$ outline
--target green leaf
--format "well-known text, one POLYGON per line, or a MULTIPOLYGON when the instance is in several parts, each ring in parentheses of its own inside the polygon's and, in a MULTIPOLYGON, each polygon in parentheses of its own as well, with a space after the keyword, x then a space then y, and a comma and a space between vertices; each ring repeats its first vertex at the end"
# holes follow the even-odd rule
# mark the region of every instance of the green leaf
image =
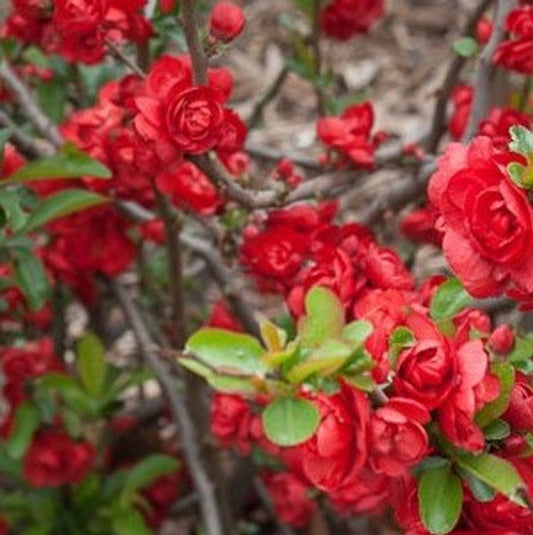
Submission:
POLYGON ((407 327, 400 326, 392 332, 389 338, 389 360, 391 367, 395 368, 396 361, 399 354, 407 347, 412 346, 415 342, 415 338, 413 332, 407 327))
POLYGON ((58 123, 62 121, 67 93, 65 81, 58 77, 56 77, 48 82, 38 84, 38 92, 39 104, 46 114, 53 122, 58 123))
POLYGON ((24 226, 29 216, 29 215, 22 207, 22 198, 17 191, 0 190, 0 205, 3 211, 2 218, 2 223, 0 226, 9 225, 12 230, 16 232, 24 226))
POLYGON ((487 440, 501 440, 509 436, 510 432, 510 428, 509 424, 505 421, 500 419, 495 419, 483 429, 484 435, 487 440))
POLYGON ((152 535, 152 530, 148 528, 142 514, 137 510, 133 508, 122 508, 113 512, 112 523, 113 535, 152 535))
POLYGON ((430 457, 425 457, 422 461, 412 468, 412 472, 415 477, 418 478, 426 471, 438 469, 450 466, 450 461, 444 457, 436 456, 428 456, 430 457))
POLYGON ((419 512, 423 523, 430 533, 435 534, 445 534, 451 532, 458 521, 462 508, 463 494, 461 482, 460 478, 452 472, 450 466, 425 471, 422 475, 419 481, 418 490, 419 512))
POLYGON ((313 403, 305 399, 285 398, 279 398, 270 403, 265 409, 262 414, 262 422, 267 437, 274 443, 280 446, 293 446, 304 442, 312 436, 318 427, 320 419, 319 412, 313 403))
POLYGON ((154 454, 144 458, 132 468, 128 470, 124 483, 123 490, 124 493, 133 493, 143 489, 151 485, 154 481, 163 476, 171 473, 178 469, 180 465, 179 461, 175 458, 167 455, 159 454, 154 454))
POLYGON ((508 361, 512 363, 516 367, 517 364, 525 361, 529 361, 533 356, 533 338, 530 336, 516 336, 514 346, 508 357, 508 361))
POLYGON ((6 443, 5 448, 8 454, 15 459, 21 459, 27 451, 33 436, 39 425, 39 413, 36 407, 29 401, 25 401, 16 409, 13 429, 6 443))
POLYGON ((345 320, 343 307, 338 297, 330 290, 326 288, 318 286, 314 286, 308 292, 305 298, 305 304, 306 314, 301 320, 299 331, 303 347, 314 347, 319 345, 328 338, 336 338, 342 335, 345 320))
POLYGON ((491 454, 486 453, 475 455, 466 453, 457 456, 456 461, 460 468, 475 477, 494 490, 503 494, 520 505, 524 505, 520 497, 520 493, 524 490, 525 485, 514 467, 509 461, 491 454))
POLYGON ((351 342, 354 342, 359 344, 363 344, 373 331, 373 327, 371 323, 365 320, 359 320, 351 322, 345 326, 342 332, 342 338, 351 342))
POLYGON ((471 474, 463 470, 459 467, 457 467, 457 470, 462 479, 467 482, 473 494, 477 501, 482 502, 488 502, 495 498, 496 493, 493 489, 477 478, 471 474))
POLYGON ((450 278, 439 286, 430 303, 430 314, 433 320, 439 322, 452 319, 455 315, 468 305, 471 299, 469 295, 464 289, 460 281, 456 278, 450 278))
POLYGON ((221 373, 235 371, 248 374, 265 374, 268 369, 260 358, 265 352, 258 340, 251 336, 215 328, 202 328, 189 338, 186 345, 186 350, 192 353, 208 366, 221 373))
POLYGON ((94 397, 99 397, 103 392, 106 382, 107 366, 105 358, 105 350, 103 345, 98 336, 92 333, 87 333, 78 341, 76 351, 77 355, 76 366, 81 381, 88 393, 94 397))
POLYGON ((53 220, 81 210, 107 202, 109 202, 109 199, 93 192, 80 189, 70 189, 62 191, 44 199, 38 204, 35 210, 29 218, 23 229, 24 232, 30 232, 53 220))
POLYGON ((527 128, 521 125, 515 125, 510 127, 509 132, 511 140, 508 145, 510 150, 514 152, 519 153, 526 156, 533 155, 533 132, 527 128))
POLYGON ((42 308, 49 296, 49 287, 48 278, 43 266, 42 261, 31 251, 23 249, 19 249, 16 253, 15 266, 15 275, 17 283, 27 299, 31 310, 39 310, 42 308))
POLYGON ((455 52, 460 56, 465 58, 469 58, 475 55, 479 49, 479 44, 474 38, 470 37, 464 37, 455 41, 452 46, 455 52))
POLYGON ((98 161, 90 157, 79 149, 74 144, 66 143, 57 154, 49 157, 35 160, 29 163, 0 183, 3 185, 7 185, 34 180, 68 178, 78 178, 86 176, 97 178, 111 178, 111 172, 108 168, 98 161))
POLYGON ((512 365, 506 362, 499 362, 491 364, 491 373, 497 376, 500 382, 500 393, 497 399, 484 405, 482 409, 475 415, 475 422, 479 427, 484 428, 504 413, 509 404, 511 394, 515 380, 515 371, 512 365))

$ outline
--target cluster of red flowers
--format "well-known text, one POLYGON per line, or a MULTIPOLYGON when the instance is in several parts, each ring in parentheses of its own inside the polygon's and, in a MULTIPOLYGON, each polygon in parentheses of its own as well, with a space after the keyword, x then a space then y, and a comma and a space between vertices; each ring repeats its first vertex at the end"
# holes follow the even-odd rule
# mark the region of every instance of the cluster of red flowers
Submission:
POLYGON ((374 153, 377 146, 386 139, 387 134, 383 132, 378 132, 372 135, 371 132, 374 121, 374 113, 371 103, 366 102, 362 104, 349 106, 339 117, 334 116, 321 118, 317 122, 317 135, 319 140, 329 149, 336 151, 335 157, 324 157, 322 164, 332 163, 339 167, 350 165, 370 169, 374 168, 374 153))
MULTIPOLYGON (((530 128, 533 124, 533 115, 522 112, 511 107, 495 107, 490 110, 484 119, 480 124, 478 130, 478 134, 490 137, 495 145, 503 151, 507 148, 509 141, 509 130, 512 125, 520 125, 530 128)), ((462 138, 466 128, 472 105, 474 95, 472 86, 468 85, 459 85, 454 88, 451 97, 454 109, 449 122, 449 129, 452 139, 458 141, 462 138)))
MULTIPOLYGON (((365 289, 355 303, 354 317, 369 321, 374 329, 364 345, 376 364, 372 372, 375 379, 383 385, 388 398, 371 404, 363 392, 340 379, 340 391, 330 394, 302 390, 301 395, 315 404, 322 419, 313 437, 298 446, 282 448, 272 444, 264 434, 261 421, 253 406, 261 407, 267 400, 260 398, 248 401, 237 395, 215 394, 212 407, 212 431, 224 447, 233 446, 248 454, 254 444, 285 463, 288 473, 266 473, 264 481, 272 493, 278 514, 291 525, 301 526, 309 522, 314 511, 313 488, 325 492, 338 512, 357 514, 379 513, 388 504, 392 504, 398 522, 409 533, 425 534, 418 512, 415 481, 410 470, 436 450, 430 443, 428 422, 433 421, 448 442, 461 450, 479 453, 490 447, 474 417, 486 404, 495 400, 501 393, 500 379, 490 371, 490 354, 506 355, 514 346, 514 334, 506 324, 492 330, 489 317, 480 310, 466 308, 454 317, 449 335, 444 335, 429 316, 428 303, 445 277, 433 277, 418 290, 365 289), (395 356, 390 337, 397 328, 408 329, 414 338, 395 356)), ((529 450, 522 435, 533 426, 533 391, 526 376, 519 375, 511 393, 509 406, 502 417, 510 426, 511 434, 495 453, 510 461, 520 473, 531 474, 530 458, 521 458, 529 450)), ((479 502, 465 489, 466 494, 461 524, 464 529, 453 533, 478 533, 482 529, 504 529, 521 527, 519 533, 530 533, 531 513, 501 495, 486 503, 479 502)), ((528 475, 529 493, 533 492, 528 475)))
POLYGON ((513 10, 509 15, 506 21, 506 30, 511 34, 509 39, 501 43, 498 47, 495 53, 494 58, 495 63, 507 69, 512 70, 527 75, 533 74, 533 6, 529 5, 525 5, 513 10))
POLYGON ((3 376, 1 396, 3 402, 0 423, 0 437, 6 438, 13 426, 13 418, 16 410, 27 398, 27 384, 33 379, 42 375, 64 369, 54 353, 52 339, 44 338, 33 342, 29 342, 22 348, 9 347, 0 348, 0 366, 3 376))
POLYGON ((364 291, 371 288, 408 290, 413 287, 413 278, 395 252, 376 243, 370 231, 361 225, 354 223, 338 226, 332 223, 336 210, 336 203, 325 203, 314 207, 307 205, 299 205, 286 209, 269 212, 265 220, 245 229, 241 257, 243 263, 257 280, 262 288, 280 291, 286 296, 290 310, 297 316, 303 313, 303 299, 310 287, 318 285, 332 289, 341 299, 349 318, 354 317, 354 305, 364 291))
POLYGON ((347 40, 359 34, 368 32, 375 22, 383 16, 385 11, 384 0, 331 0, 321 13, 321 26, 326 36, 340 40, 347 40))
POLYGON ((46 53, 58 53, 69 61, 90 64, 100 62, 106 54, 106 42, 120 43, 123 39, 141 43, 147 40, 152 34, 152 24, 142 15, 146 0, 134 0, 130 1, 120 0, 12 0, 13 11, 8 18, 3 29, 4 34, 25 43, 38 44, 46 53))

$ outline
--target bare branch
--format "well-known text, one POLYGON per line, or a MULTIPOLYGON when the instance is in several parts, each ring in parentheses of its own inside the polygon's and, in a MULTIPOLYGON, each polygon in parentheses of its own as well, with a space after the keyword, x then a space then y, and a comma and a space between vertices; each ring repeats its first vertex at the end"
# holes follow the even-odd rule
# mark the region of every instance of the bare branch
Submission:
POLYGON ((41 133, 45 137, 57 148, 58 148, 65 142, 56 126, 37 105, 26 86, 5 60, 0 62, 0 78, 6 85, 20 105, 27 117, 32 123, 41 133))
POLYGON ((41 157, 47 157, 55 153, 55 148, 43 140, 39 141, 25 134, 11 119, 7 114, 0 110, 0 127, 7 128, 10 132, 10 140, 19 151, 22 154, 29 159, 35 159, 41 157))
POLYGON ((498 0, 496 6, 496 12, 491 36, 480 56, 478 60, 476 76, 474 83, 474 98, 467 128, 463 137, 462 142, 468 142, 473 138, 478 129, 480 123, 487 113, 490 103, 490 83, 494 67, 492 60, 498 46, 502 41, 505 35, 505 22, 509 13, 516 5, 516 0, 498 0))
POLYGON ((105 43, 108 48, 113 56, 114 56, 127 66, 131 70, 137 75, 141 78, 145 78, 146 74, 143 70, 135 61, 124 54, 120 48, 115 45, 110 39, 106 39, 105 43))
POLYGON ((184 24, 184 31, 193 69, 193 77, 195 85, 205 85, 207 82, 207 58, 198 33, 198 20, 196 6, 196 0, 183 0, 182 5, 184 24))
MULTIPOLYGON (((450 95, 458 80, 461 70, 467 62, 467 58, 459 55, 455 54, 447 70, 442 86, 439 90, 433 113, 431 132, 427 141, 426 150, 431 153, 435 152, 443 132, 446 120, 446 111, 448 102, 450 95)), ((468 18, 462 33, 463 36, 471 36, 475 30, 476 24, 479 19, 494 0, 481 0, 468 18)))
POLYGON ((272 84, 263 95, 256 103, 248 120, 246 121, 249 128, 251 129, 257 126, 263 118, 263 114, 266 107, 277 95, 282 87, 289 73, 288 67, 284 66, 277 75, 272 84))
POLYGON ((180 435, 180 441, 193 483, 200 498, 200 506, 206 531, 210 535, 224 535, 214 486, 209 478, 201 460, 200 449, 197 441, 193 423, 184 398, 178 385, 167 366, 159 357, 159 347, 153 343, 149 332, 140 314, 126 289, 117 280, 111 280, 110 284, 130 324, 142 354, 147 364, 154 372, 169 402, 172 413, 180 435))

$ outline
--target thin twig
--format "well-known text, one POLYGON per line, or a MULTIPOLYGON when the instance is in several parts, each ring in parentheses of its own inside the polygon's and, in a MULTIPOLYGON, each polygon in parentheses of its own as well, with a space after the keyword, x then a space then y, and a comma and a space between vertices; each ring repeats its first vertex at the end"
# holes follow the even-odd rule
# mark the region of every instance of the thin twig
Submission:
POLYGON ((311 46, 313 51, 315 75, 314 85, 317 102, 317 108, 320 116, 324 116, 326 113, 326 99, 322 88, 320 79, 322 72, 321 37, 321 0, 313 0, 313 9, 312 16, 313 22, 311 40, 311 46))
POLYGON ((516 6, 516 0, 498 0, 496 6, 496 12, 491 36, 480 56, 478 60, 475 80, 473 85, 474 89, 474 98, 467 128, 462 140, 464 143, 469 142, 478 130, 479 125, 487 113, 490 103, 490 95, 491 97, 490 85, 492 74, 494 70, 493 57, 497 48, 502 41, 505 35, 505 21, 510 11, 516 6))
POLYGON ((182 349, 187 337, 183 272, 180 238, 181 226, 178 215, 169 201, 162 193, 155 189, 159 213, 164 223, 166 235, 169 260, 168 265, 171 299, 170 338, 175 347, 182 349))
POLYGON ((58 129, 51 119, 49 119, 36 103, 29 91, 27 87, 5 60, 0 61, 0 80, 2 80, 21 106, 26 116, 39 131, 45 137, 58 149, 64 141, 58 129))
POLYGON ((178 385, 167 367, 159 358, 159 347, 153 343, 149 332, 140 314, 126 289, 114 279, 110 284, 130 324, 142 354, 147 364, 154 372, 169 401, 171 410, 180 435, 180 441, 195 488, 200 498, 199 502, 206 531, 210 535, 224 535, 217 501, 215 495, 215 489, 206 472, 201 460, 200 449, 197 441, 193 423, 184 398, 178 385))
MULTIPOLYGON (((450 63, 441 87, 438 92, 438 97, 435 103, 433 114, 431 131, 427 142, 426 149, 430 154, 435 152, 443 132, 446 120, 446 111, 450 95, 458 80, 461 70, 467 62, 467 58, 454 53, 454 57, 450 63)), ((474 33, 476 24, 479 19, 494 0, 480 0, 477 6, 472 12, 467 20, 462 33, 465 37, 470 36, 474 33)))
POLYGON ((54 147, 43 140, 36 140, 24 133, 11 119, 7 114, 0 110, 0 126, 9 130, 10 134, 10 140, 20 153, 30 160, 42 157, 51 156, 55 151, 54 147))
POLYGON ((108 48, 114 56, 127 66, 130 69, 141 78, 145 78, 146 74, 143 70, 135 61, 124 54, 110 39, 106 39, 105 42, 108 48))
POLYGON ((275 99, 282 87, 290 71, 288 67, 284 66, 277 75, 272 84, 263 95, 256 103, 248 120, 246 121, 249 128, 252 129, 258 125, 262 121, 265 108, 271 102, 275 99))
POLYGON ((184 31, 188 49, 190 54, 193 71, 193 80, 196 85, 205 85, 207 82, 207 60, 204 49, 200 40, 198 29, 198 25, 196 5, 196 0, 182 0, 182 7, 184 26, 184 31))
MULTIPOLYGON (((234 274, 225 265, 213 244, 197 237, 191 236, 185 233, 181 233, 180 240, 182 244, 204 260, 220 290, 225 296, 235 314, 247 332, 257 336, 259 335, 259 330, 255 320, 253 310, 242 297, 241 292, 234 288, 234 274)), ((141 222, 150 221, 157 217, 154 213, 131 201, 121 201, 117 206, 134 219, 141 222)))

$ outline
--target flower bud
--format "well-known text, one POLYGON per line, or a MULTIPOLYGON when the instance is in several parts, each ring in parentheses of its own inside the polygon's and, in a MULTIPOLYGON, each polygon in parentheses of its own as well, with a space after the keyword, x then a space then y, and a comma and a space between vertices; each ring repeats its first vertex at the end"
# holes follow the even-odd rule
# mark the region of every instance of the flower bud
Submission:
POLYGON ((514 344, 514 334, 512 330, 509 325, 503 324, 496 328, 491 334, 489 338, 489 343, 492 349, 500 353, 506 354, 510 352, 514 344))
POLYGON ((236 5, 226 2, 221 2, 214 7, 209 18, 209 29, 210 33, 214 38, 224 42, 228 42, 234 39, 242 32, 245 22, 245 18, 241 9, 236 5))

